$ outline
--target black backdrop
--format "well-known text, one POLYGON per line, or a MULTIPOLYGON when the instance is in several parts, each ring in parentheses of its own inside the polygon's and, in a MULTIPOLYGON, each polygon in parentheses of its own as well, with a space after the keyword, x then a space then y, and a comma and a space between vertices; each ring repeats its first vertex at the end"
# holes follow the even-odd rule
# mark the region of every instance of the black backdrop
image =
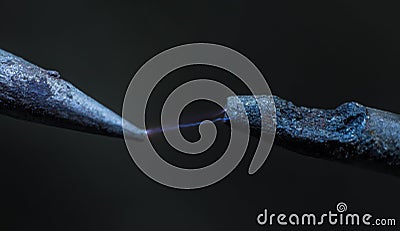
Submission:
MULTIPOLYGON (((398 86, 400 79, 400 21, 399 6, 396 2, 360 1, 224 1, 200 1, 196 2, 146 1, 10 1, 0 0, 1 17, 0 48, 10 51, 46 68, 58 70, 64 78, 117 112, 121 112, 124 93, 133 75, 144 62, 161 51, 182 44, 196 42, 213 42, 236 49, 252 60, 267 78, 273 93, 302 105, 329 108, 334 107, 346 101, 357 101, 366 105, 400 113, 398 99, 398 86)), ((153 182, 138 169, 131 159, 123 140, 92 135, 29 123, 0 116, 1 151, 0 230, 265 230, 283 230, 282 227, 259 227, 254 218, 264 207, 277 212, 311 212, 320 213, 335 209, 337 202, 345 201, 353 212, 370 212, 377 217, 398 217, 399 209, 400 179, 393 177, 327 161, 305 157, 278 147, 274 147, 267 162, 255 176, 246 175, 251 156, 247 157, 234 172, 221 182, 205 189, 187 191, 171 189, 153 182)), ((321 230, 337 230, 341 228, 320 227, 321 230)))

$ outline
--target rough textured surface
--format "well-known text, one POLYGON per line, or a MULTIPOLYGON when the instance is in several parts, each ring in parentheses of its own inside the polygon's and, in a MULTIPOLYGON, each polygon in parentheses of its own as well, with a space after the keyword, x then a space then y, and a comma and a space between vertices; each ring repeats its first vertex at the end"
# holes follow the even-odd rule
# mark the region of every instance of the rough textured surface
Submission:
MULTIPOLYGON (((354 102, 345 103, 332 110, 317 109, 313 108, 299 107, 290 102, 275 96, 239 96, 238 99, 245 105, 246 113, 238 111, 238 116, 231 118, 231 122, 242 122, 248 115, 250 126, 255 132, 272 132, 268 126, 262 130, 260 125, 274 122, 276 126, 276 134, 275 141, 279 145, 299 153, 319 158, 332 159, 350 163, 369 167, 374 169, 399 175, 400 165, 400 116, 396 114, 366 107, 354 102), (263 116, 259 113, 272 113, 271 100, 272 98, 276 109, 276 116, 275 120, 265 119, 270 117, 263 116), (256 97, 260 105, 260 111, 258 107, 256 97), (267 110, 262 108, 270 108, 267 110)), ((238 101, 228 99, 227 110, 236 110, 238 101)))
MULTIPOLYGON (((0 113, 8 115, 17 118, 41 123, 66 128, 78 130, 86 132, 119 137, 123 137, 122 121, 121 117, 105 107, 79 90, 71 84, 61 79, 59 73, 55 71, 45 70, 22 59, 12 54, 0 49, 0 113)), ((131 137, 140 139, 144 137, 145 132, 126 122, 125 130, 131 137)))

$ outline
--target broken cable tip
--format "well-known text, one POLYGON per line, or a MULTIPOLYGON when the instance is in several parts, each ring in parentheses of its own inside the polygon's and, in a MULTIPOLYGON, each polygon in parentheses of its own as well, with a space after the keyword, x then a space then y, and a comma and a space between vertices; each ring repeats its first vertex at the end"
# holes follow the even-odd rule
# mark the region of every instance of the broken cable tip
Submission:
POLYGON ((234 96, 228 98, 226 107, 231 123, 243 124, 248 122, 251 130, 263 133, 275 134, 275 140, 278 145, 304 155, 320 158, 340 161, 386 173, 400 176, 400 115, 389 112, 367 107, 354 102, 345 103, 334 109, 329 110, 297 106, 290 102, 275 96, 234 96), (271 125, 276 126, 276 130, 272 133, 271 125), (276 115, 275 120, 271 120, 271 115, 276 115))
POLYGON ((123 123, 123 128, 124 138, 130 139, 143 140, 145 139, 148 134, 148 130, 142 129, 139 128, 129 122, 125 121, 123 123))
POLYGON ((226 116, 230 122, 243 126, 248 123, 252 130, 258 130, 262 128, 263 132, 265 133, 274 135, 276 128, 276 111, 273 96, 265 96, 243 95, 237 96, 231 96, 227 98, 227 102, 225 108, 226 116))
POLYGON ((115 137, 124 137, 123 130, 126 130, 126 137, 140 140, 145 138, 145 131, 129 123, 124 123, 124 129, 122 125, 123 121, 121 117, 106 107, 84 93, 68 82, 60 78, 60 75, 55 71, 49 71, 30 63, 19 57, 0 49, 0 114, 4 114, 16 118, 53 126, 65 128, 91 133, 115 137))

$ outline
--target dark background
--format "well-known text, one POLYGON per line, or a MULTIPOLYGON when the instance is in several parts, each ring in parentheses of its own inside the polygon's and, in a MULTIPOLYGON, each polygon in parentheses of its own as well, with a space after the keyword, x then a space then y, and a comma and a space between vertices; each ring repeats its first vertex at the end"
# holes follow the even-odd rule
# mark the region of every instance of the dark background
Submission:
MULTIPOLYGON (((228 46, 244 54, 254 62, 266 77, 273 93, 302 105, 327 108, 332 108, 346 101, 357 101, 363 104, 399 113, 398 88, 400 81, 400 18, 398 2, 380 1, 200 1, 196 2, 146 1, 62 1, 2 1, 0 3, 1 18, 0 47, 46 68, 58 70, 64 78, 117 112, 121 111, 125 91, 133 75, 149 58, 166 49, 182 44, 196 42, 209 42, 228 46)), ((203 189, 188 191, 171 189, 154 182, 144 175, 132 161, 123 140, 99 136, 24 122, 1 116, 0 121, 1 146, 0 179, 1 185, 0 230, 253 230, 284 230, 280 227, 258 227, 255 217, 266 207, 272 212, 298 213, 334 211, 337 203, 344 200, 348 205, 349 211, 372 214, 377 217, 399 217, 400 180, 394 177, 327 161, 310 158, 274 146, 267 162, 256 175, 250 176, 246 173, 252 156, 247 156, 236 170, 219 183, 203 189)), ((321 227, 320 230, 347 230, 340 227, 321 227)), ((348 229, 359 230, 373 229, 353 227, 348 229)))

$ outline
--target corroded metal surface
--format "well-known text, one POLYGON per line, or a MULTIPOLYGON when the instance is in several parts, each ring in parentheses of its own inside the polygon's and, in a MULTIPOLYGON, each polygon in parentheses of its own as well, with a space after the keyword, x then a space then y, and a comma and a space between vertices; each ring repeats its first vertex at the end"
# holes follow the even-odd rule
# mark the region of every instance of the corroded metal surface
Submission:
MULTIPOLYGON (((230 110, 230 123, 242 123, 248 118, 254 135, 258 132, 271 133, 276 132, 275 140, 277 144, 293 151, 314 157, 337 160, 365 166, 399 175, 400 157, 400 115, 371 108, 352 102, 343 104, 335 109, 329 110, 299 107, 290 102, 275 96, 239 96, 228 98, 226 110, 230 110), (243 103, 246 111, 239 111, 238 103, 243 103), (259 108, 255 97, 258 97, 259 108)), ((110 136, 123 137, 122 118, 79 90, 71 84, 61 79, 58 72, 43 69, 7 52, 0 49, 0 113, 17 118, 55 126, 110 136)), ((146 136, 146 132, 126 122, 125 130, 128 136, 138 139, 142 139, 146 136)))
MULTIPOLYGON (((269 126, 261 130, 261 124, 274 122, 276 126, 276 135, 275 140, 278 145, 296 152, 314 157, 337 160, 363 166, 398 175, 400 168, 400 115, 367 107, 354 102, 345 103, 332 110, 319 109, 295 106, 292 102, 273 96, 239 96, 240 101, 245 106, 246 112, 238 112, 234 118, 230 118, 232 123, 242 123, 248 116, 251 129, 257 132, 272 132, 269 126), (271 113, 271 104, 273 100, 276 110, 276 119, 263 121, 264 113, 271 113), (261 105, 259 108, 255 97, 261 105)), ((238 101, 229 97, 226 110, 236 110, 238 101)))
MULTIPOLYGON (((82 92, 71 84, 61 78, 58 72, 43 69, 24 60, 12 54, 0 49, 0 113, 8 115, 17 118, 55 126, 110 136, 123 137, 122 121, 121 117, 82 92)), ((145 135, 145 131, 138 128, 131 124, 126 123, 125 131, 133 138, 142 139, 145 135)))

